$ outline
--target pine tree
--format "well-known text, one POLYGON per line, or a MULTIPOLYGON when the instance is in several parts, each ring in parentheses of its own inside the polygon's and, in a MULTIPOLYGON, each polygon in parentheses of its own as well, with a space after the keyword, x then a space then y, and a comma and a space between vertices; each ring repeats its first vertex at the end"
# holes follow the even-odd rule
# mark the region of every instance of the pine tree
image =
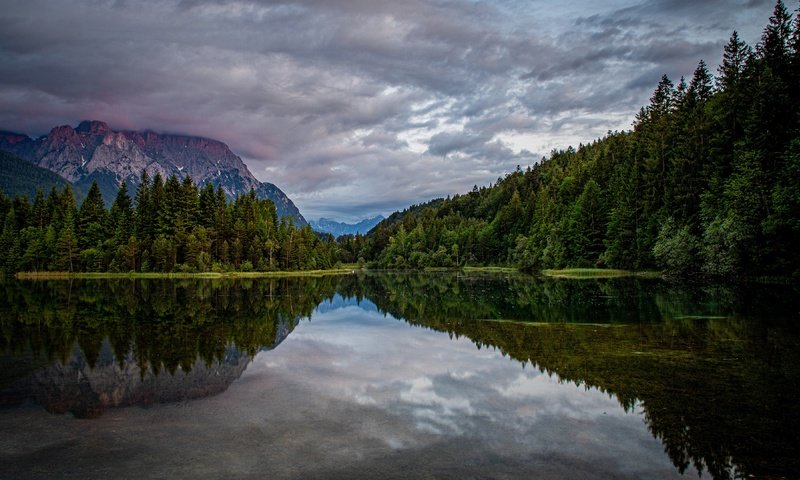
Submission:
POLYGON ((198 203, 198 223, 203 226, 208 227, 213 227, 217 206, 217 201, 214 187, 211 182, 207 182, 203 186, 200 191, 198 203))
POLYGON ((77 205, 71 185, 67 184, 64 188, 60 197, 60 204, 59 211, 63 222, 66 219, 67 215, 71 215, 74 220, 78 215, 77 205))
POLYGON ((134 213, 131 199, 128 193, 128 188, 126 183, 122 182, 110 211, 108 218, 110 223, 107 232, 113 232, 115 245, 118 246, 126 244, 131 236, 134 232, 134 213))
MULTIPOLYGON (((170 237, 174 236, 177 231, 182 200, 182 192, 180 183, 175 175, 171 175, 164 185, 163 201, 157 211, 158 219, 158 233, 170 237)), ((185 227, 182 223, 180 226, 185 227)))
POLYGON ((138 246, 134 233, 136 229, 136 221, 131 198, 128 194, 128 184, 122 182, 109 212, 108 218, 109 224, 107 230, 113 236, 108 242, 110 252, 114 254, 114 262, 116 267, 122 271, 136 270, 136 258, 138 254, 138 246))
POLYGON ((794 25, 791 39, 789 44, 789 48, 791 56, 791 63, 796 75, 800 66, 800 8, 798 8, 796 12, 794 25))
POLYGON ((13 201, 13 208, 15 212, 17 230, 20 231, 30 224, 31 206, 27 197, 25 196, 17 196, 13 201))
POLYGON ((21 245, 25 246, 22 258, 22 262, 21 269, 27 271, 31 270, 38 271, 45 269, 48 263, 48 258, 45 241, 45 229, 37 227, 27 227, 20 232, 21 240, 21 245))
POLYGON ((792 99, 792 107, 797 114, 794 119, 796 125, 800 126, 800 8, 796 9, 795 22, 789 47, 790 57, 790 61, 789 92, 792 99))
POLYGON ((717 86, 720 91, 730 92, 737 89, 745 70, 748 60, 752 53, 751 48, 743 41, 739 37, 737 31, 733 31, 728 43, 725 47, 722 62, 718 68, 717 86))
POLYGON ((165 207, 166 197, 164 181, 159 171, 153 178, 153 183, 150 196, 150 207, 152 231, 152 239, 155 239, 156 236, 162 233, 161 230, 162 229, 161 222, 162 211, 165 207))
POLYGON ((712 82, 713 80, 704 61, 700 60, 697 67, 694 72, 690 83, 687 90, 687 95, 691 100, 693 106, 703 104, 709 100, 713 92, 712 87, 712 82))
POLYGON ((19 232, 17 225, 16 213, 13 207, 6 213, 4 220, 2 234, 0 234, 0 249, 3 253, 2 261, 0 259, 0 269, 9 275, 18 271, 21 258, 19 232))
POLYGON ((154 220, 153 205, 151 197, 151 191, 152 187, 150 178, 146 170, 142 170, 139 187, 136 193, 135 220, 135 233, 139 245, 145 249, 149 248, 153 238, 154 220))
POLYGON ((47 197, 46 202, 47 214, 49 221, 48 223, 56 228, 57 230, 60 229, 61 223, 63 219, 64 213, 62 210, 61 200, 61 196, 55 186, 53 186, 50 191, 47 197))
POLYGON ((782 2, 778 0, 757 49, 757 65, 751 80, 748 95, 752 100, 746 121, 745 132, 752 147, 763 152, 764 168, 768 175, 779 168, 780 158, 788 145, 797 121, 797 116, 790 92, 796 91, 796 86, 791 86, 792 78, 790 67, 791 59, 790 45, 792 37, 791 17, 782 2))
POLYGON ((569 242, 567 248, 568 254, 575 266, 595 266, 604 250, 604 239, 606 228, 605 208, 600 186, 591 178, 585 185, 583 190, 572 208, 569 216, 567 237, 569 242))
POLYGON ((704 174, 708 169, 708 152, 711 141, 712 124, 705 107, 712 96, 712 78, 707 69, 705 62, 701 60, 696 68, 683 101, 676 112, 676 120, 674 126, 677 134, 674 153, 670 160, 670 173, 666 209, 673 218, 681 226, 695 224, 700 208, 700 196, 707 186, 704 174))
POLYGON ((44 195, 41 189, 37 189, 33 206, 32 211, 31 223, 30 226, 43 229, 50 222, 49 213, 44 195))
POLYGON ((792 40, 792 27, 791 23, 792 19, 782 1, 778 0, 774 8, 773 14, 770 18, 769 23, 763 32, 761 42, 758 47, 759 56, 765 60, 766 64, 779 78, 788 79, 790 66, 790 47, 792 40))
POLYGON ((719 67, 717 81, 717 93, 710 102, 710 109, 713 125, 708 152, 708 161, 702 173, 709 187, 702 197, 701 213, 707 225, 721 207, 725 179, 731 174, 736 149, 744 136, 744 129, 750 101, 747 72, 753 70, 753 61, 752 49, 743 41, 739 39, 738 33, 734 31, 725 47, 722 62, 719 67))
POLYGON ((77 235, 79 242, 79 246, 81 250, 89 248, 99 248, 105 240, 109 238, 107 230, 107 222, 106 218, 107 214, 99 187, 96 182, 93 182, 90 188, 86 198, 81 205, 78 214, 77 235))
POLYGON ((74 222, 71 212, 68 212, 64 220, 64 223, 59 235, 56 246, 57 251, 56 264, 57 268, 71 272, 75 269, 76 263, 78 256, 78 240, 75 233, 74 222))
POLYGON ((186 231, 192 231, 197 224, 197 219, 199 207, 198 190, 191 177, 186 176, 181 185, 180 206, 180 220, 186 231))

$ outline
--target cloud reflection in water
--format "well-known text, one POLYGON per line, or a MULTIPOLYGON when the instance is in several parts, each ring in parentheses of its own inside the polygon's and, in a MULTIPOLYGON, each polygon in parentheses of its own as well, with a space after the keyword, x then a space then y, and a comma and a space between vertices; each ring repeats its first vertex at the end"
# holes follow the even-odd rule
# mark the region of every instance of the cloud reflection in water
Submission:
MULTIPOLYGON (((343 299, 337 295, 331 303, 324 304, 276 350, 259 354, 243 377, 280 377, 278 381, 296 384, 319 399, 346 404, 358 411, 362 409, 387 416, 378 427, 368 433, 393 450, 430 448, 444 441, 464 446, 465 452, 477 447, 485 458, 494 457, 526 463, 562 456, 566 466, 573 462, 593 462, 622 474, 638 476, 656 466, 661 476, 677 473, 663 454, 662 446, 646 429, 640 412, 625 413, 615 398, 596 389, 560 382, 558 378, 507 358, 494 348, 478 349, 467 337, 448 339, 447 334, 411 326, 388 315, 384 316, 370 307, 370 301, 361 308, 354 299, 343 299)), ((328 419, 343 424, 360 421, 356 418, 328 419)), ((345 443, 355 444, 354 439, 340 438, 345 443)))

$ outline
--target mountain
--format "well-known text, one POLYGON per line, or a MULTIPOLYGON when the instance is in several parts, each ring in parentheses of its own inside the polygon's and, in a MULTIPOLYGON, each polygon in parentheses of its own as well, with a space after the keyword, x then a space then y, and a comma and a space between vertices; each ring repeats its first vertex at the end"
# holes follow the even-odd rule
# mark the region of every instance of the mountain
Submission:
POLYGON ((32 199, 36 194, 38 188, 46 195, 52 187, 56 187, 60 192, 69 182, 60 176, 48 170, 32 164, 8 152, 0 151, 0 192, 12 198, 19 196, 26 196, 32 199))
POLYGON ((374 217, 362 220, 360 222, 353 224, 338 222, 329 219, 323 218, 310 222, 311 227, 316 231, 323 233, 329 233, 336 237, 343 235, 365 234, 385 218, 381 214, 374 217))
POLYGON ((38 166, 54 172, 79 187, 87 186, 96 180, 107 204, 112 203, 121 182, 125 182, 135 190, 144 169, 152 176, 159 172, 165 179, 173 174, 180 179, 191 177, 199 186, 209 182, 216 186, 220 186, 230 198, 247 193, 253 188, 261 198, 268 198, 274 202, 279 215, 292 217, 296 224, 303 225, 307 223, 291 200, 275 185, 257 180, 244 163, 225 143, 207 138, 170 134, 162 134, 151 131, 114 131, 106 123, 99 121, 83 121, 77 127, 65 126, 55 127, 46 135, 36 139, 14 132, 0 132, 0 150, 6 150, 38 166))
MULTIPOLYGON (((148 406, 158 403, 171 403, 214 396, 227 390, 232 383, 240 377, 253 360, 253 356, 229 344, 224 346, 224 354, 210 362, 198 356, 190 368, 178 368, 174 370, 154 368, 149 364, 142 365, 134 350, 118 353, 106 338, 100 345, 95 359, 76 346, 67 359, 54 362, 48 365, 38 365, 40 358, 18 360, 11 356, 0 357, 0 365, 12 369, 26 366, 33 369, 19 378, 12 378, 9 385, 0 384, 0 405, 5 407, 31 402, 41 404, 50 412, 60 414, 71 412, 76 418, 93 418, 101 416, 108 408, 123 407, 135 405, 148 406)), ((271 351, 287 338, 297 324, 298 320, 284 319, 276 322, 274 343, 260 347, 260 351, 271 351)))

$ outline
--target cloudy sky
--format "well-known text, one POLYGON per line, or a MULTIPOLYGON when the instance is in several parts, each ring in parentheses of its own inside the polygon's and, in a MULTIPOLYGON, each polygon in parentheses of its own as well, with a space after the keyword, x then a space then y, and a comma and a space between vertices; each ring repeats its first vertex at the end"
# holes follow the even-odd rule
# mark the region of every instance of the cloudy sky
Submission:
POLYGON ((37 136, 60 124, 76 125, 82 119, 104 120, 117 129, 143 129, 212 137, 226 142, 247 164, 258 179, 275 183, 292 198, 307 218, 357 219, 488 184, 515 167, 531 165, 553 149, 590 141, 610 130, 627 129, 664 72, 675 79, 690 75, 701 58, 715 70, 724 45, 735 28, 748 43, 756 43, 775 3, 771 0, 614 0, 610 1, 486 0, 3 0, 0 12, 0 128, 37 136))

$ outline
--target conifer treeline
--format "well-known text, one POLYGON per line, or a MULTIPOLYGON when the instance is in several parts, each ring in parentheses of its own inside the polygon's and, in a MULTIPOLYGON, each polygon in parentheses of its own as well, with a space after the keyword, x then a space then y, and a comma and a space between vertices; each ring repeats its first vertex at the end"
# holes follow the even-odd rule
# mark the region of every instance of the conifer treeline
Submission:
POLYGON ((640 269, 660 268, 679 273, 702 272, 717 275, 800 273, 800 49, 800 14, 793 17, 779 0, 759 43, 753 50, 733 32, 715 79, 701 60, 688 84, 682 78, 676 87, 667 76, 662 77, 649 103, 637 116, 632 132, 612 133, 591 144, 552 153, 550 158, 525 171, 519 169, 488 188, 475 189, 467 194, 415 207, 382 222, 367 239, 352 238, 342 246, 386 267, 411 267, 514 263, 529 269, 574 266, 603 266, 640 269))
POLYGON ((332 238, 320 238, 307 226, 297 229, 288 218, 278 219, 275 206, 270 200, 258 199, 253 191, 228 202, 223 190, 208 183, 199 188, 189 176, 182 181, 171 175, 165 182, 158 173, 152 179, 144 171, 134 200, 130 197, 127 186, 123 183, 110 209, 106 210, 98 185, 93 184, 79 209, 69 184, 61 191, 53 188, 47 197, 39 190, 32 205, 24 196, 11 200, 0 194, 0 218, 4 218, 0 247, 4 254, 0 267, 5 272, 54 270, 63 271, 127 271, 148 272, 250 270, 300 270, 332 267, 336 261, 336 245, 332 238))

